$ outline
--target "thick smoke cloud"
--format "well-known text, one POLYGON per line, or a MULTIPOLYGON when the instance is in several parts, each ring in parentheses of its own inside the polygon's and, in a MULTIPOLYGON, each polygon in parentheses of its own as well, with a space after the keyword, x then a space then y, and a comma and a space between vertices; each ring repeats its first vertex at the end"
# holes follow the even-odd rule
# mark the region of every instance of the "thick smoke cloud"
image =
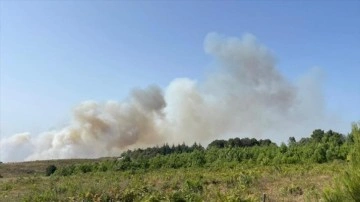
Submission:
POLYGON ((315 127, 325 126, 328 121, 322 109, 324 104, 316 74, 310 73, 297 83, 291 83, 279 73, 276 67, 276 62, 271 52, 264 46, 259 43, 253 35, 247 34, 240 38, 228 38, 211 32, 205 37, 204 48, 206 53, 214 57, 217 67, 216 71, 212 72, 205 81, 200 83, 187 78, 178 78, 172 81, 163 92, 159 87, 151 86, 146 89, 136 89, 132 91, 128 99, 124 102, 109 101, 105 103, 87 101, 79 105, 73 112, 73 119, 70 125, 60 130, 45 132, 36 136, 27 133, 17 134, 11 137, 2 139, 0 145, 2 161, 12 161, 63 158, 87 158, 118 155, 123 151, 131 148, 160 145, 166 142, 171 143, 189 143, 198 142, 206 144, 216 138, 226 138, 236 136, 244 137, 246 136, 270 138, 279 137, 284 141, 288 136, 303 136, 307 132, 315 127))

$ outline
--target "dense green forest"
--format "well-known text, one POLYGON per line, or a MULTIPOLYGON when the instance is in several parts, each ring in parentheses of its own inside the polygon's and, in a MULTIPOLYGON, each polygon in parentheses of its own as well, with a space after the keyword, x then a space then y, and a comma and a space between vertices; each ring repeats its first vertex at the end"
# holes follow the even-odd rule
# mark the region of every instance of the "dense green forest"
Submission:
POLYGON ((318 129, 313 131, 310 137, 301 139, 300 141, 296 141, 294 137, 290 137, 287 146, 284 142, 279 146, 269 140, 258 140, 254 138, 235 138, 227 140, 216 140, 212 142, 205 149, 202 145, 195 143, 190 146, 184 144, 178 145, 167 145, 159 146, 143 149, 130 150, 121 154, 121 158, 109 160, 101 163, 74 165, 60 169, 56 171, 55 175, 69 175, 80 172, 84 173, 88 172, 114 170, 118 171, 137 170, 142 169, 144 170, 166 168, 174 168, 213 167, 226 165, 235 165, 241 163, 246 164, 269 165, 312 163, 321 163, 330 162, 334 160, 347 160, 350 149, 354 143, 354 139, 352 134, 346 135, 330 130, 326 132, 322 130, 318 129))

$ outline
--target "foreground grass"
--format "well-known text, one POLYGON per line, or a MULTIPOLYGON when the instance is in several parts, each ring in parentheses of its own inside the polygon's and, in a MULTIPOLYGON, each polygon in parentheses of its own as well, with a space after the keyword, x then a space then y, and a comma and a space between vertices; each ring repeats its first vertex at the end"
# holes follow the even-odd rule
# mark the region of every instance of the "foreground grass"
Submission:
MULTIPOLYGON (((320 200, 323 189, 331 184, 334 177, 347 165, 344 161, 322 164, 301 164, 270 166, 264 166, 244 164, 230 164, 219 167, 148 170, 95 172, 78 174, 69 176, 56 176, 44 177, 44 174, 37 173, 25 175, 4 177, 0 179, 0 201, 127 201, 259 201, 265 192, 269 201, 316 201, 320 200)), ((1 169, 5 169, 8 164, 3 164, 1 169)))

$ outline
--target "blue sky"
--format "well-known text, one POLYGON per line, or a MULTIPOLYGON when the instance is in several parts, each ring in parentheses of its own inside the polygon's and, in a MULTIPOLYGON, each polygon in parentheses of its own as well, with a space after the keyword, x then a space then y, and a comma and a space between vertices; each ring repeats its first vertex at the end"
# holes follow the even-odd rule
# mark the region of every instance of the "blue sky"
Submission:
POLYGON ((63 126, 70 120, 71 109, 79 103, 89 99, 98 101, 113 100, 123 100, 132 88, 155 84, 165 87, 175 78, 186 77, 201 81, 212 64, 212 58, 204 53, 203 46, 205 34, 214 31, 227 36, 240 36, 245 33, 252 33, 264 44, 272 50, 278 62, 278 68, 292 83, 315 66, 320 67, 324 73, 323 89, 328 111, 341 116, 344 121, 349 123, 360 120, 360 1, 320 1, 296 2, 276 1, 272 2, 258 1, 177 1, 173 2, 159 1, 0 1, 0 62, 1 72, 0 101, 1 135, 5 136, 27 131, 36 134, 46 130, 63 126))

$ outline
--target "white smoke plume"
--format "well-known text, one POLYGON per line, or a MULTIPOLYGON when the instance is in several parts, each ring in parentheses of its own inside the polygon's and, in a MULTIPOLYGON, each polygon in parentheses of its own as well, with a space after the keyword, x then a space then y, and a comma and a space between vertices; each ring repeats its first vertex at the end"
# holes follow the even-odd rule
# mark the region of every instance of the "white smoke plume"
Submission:
POLYGON ((276 67, 276 62, 271 52, 257 41, 253 35, 247 34, 240 38, 228 38, 211 32, 205 37, 204 48, 206 53, 214 57, 218 68, 205 81, 200 83, 187 78, 178 78, 171 82, 164 92, 158 87, 151 86, 143 90, 139 89, 133 90, 126 102, 109 101, 105 103, 98 103, 91 101, 87 101, 79 105, 73 112, 73 119, 70 125, 60 130, 45 132, 36 136, 24 133, 5 138, 0 141, 0 158, 4 161, 11 161, 68 158, 87 158, 118 155, 123 151, 132 148, 159 145, 166 143, 189 143, 198 142, 206 144, 215 138, 242 137, 261 137, 273 139, 275 136, 285 141, 288 136, 304 136, 309 130, 324 126, 328 121, 323 110, 324 103, 316 76, 311 73, 296 84, 290 82, 280 74, 276 67))

